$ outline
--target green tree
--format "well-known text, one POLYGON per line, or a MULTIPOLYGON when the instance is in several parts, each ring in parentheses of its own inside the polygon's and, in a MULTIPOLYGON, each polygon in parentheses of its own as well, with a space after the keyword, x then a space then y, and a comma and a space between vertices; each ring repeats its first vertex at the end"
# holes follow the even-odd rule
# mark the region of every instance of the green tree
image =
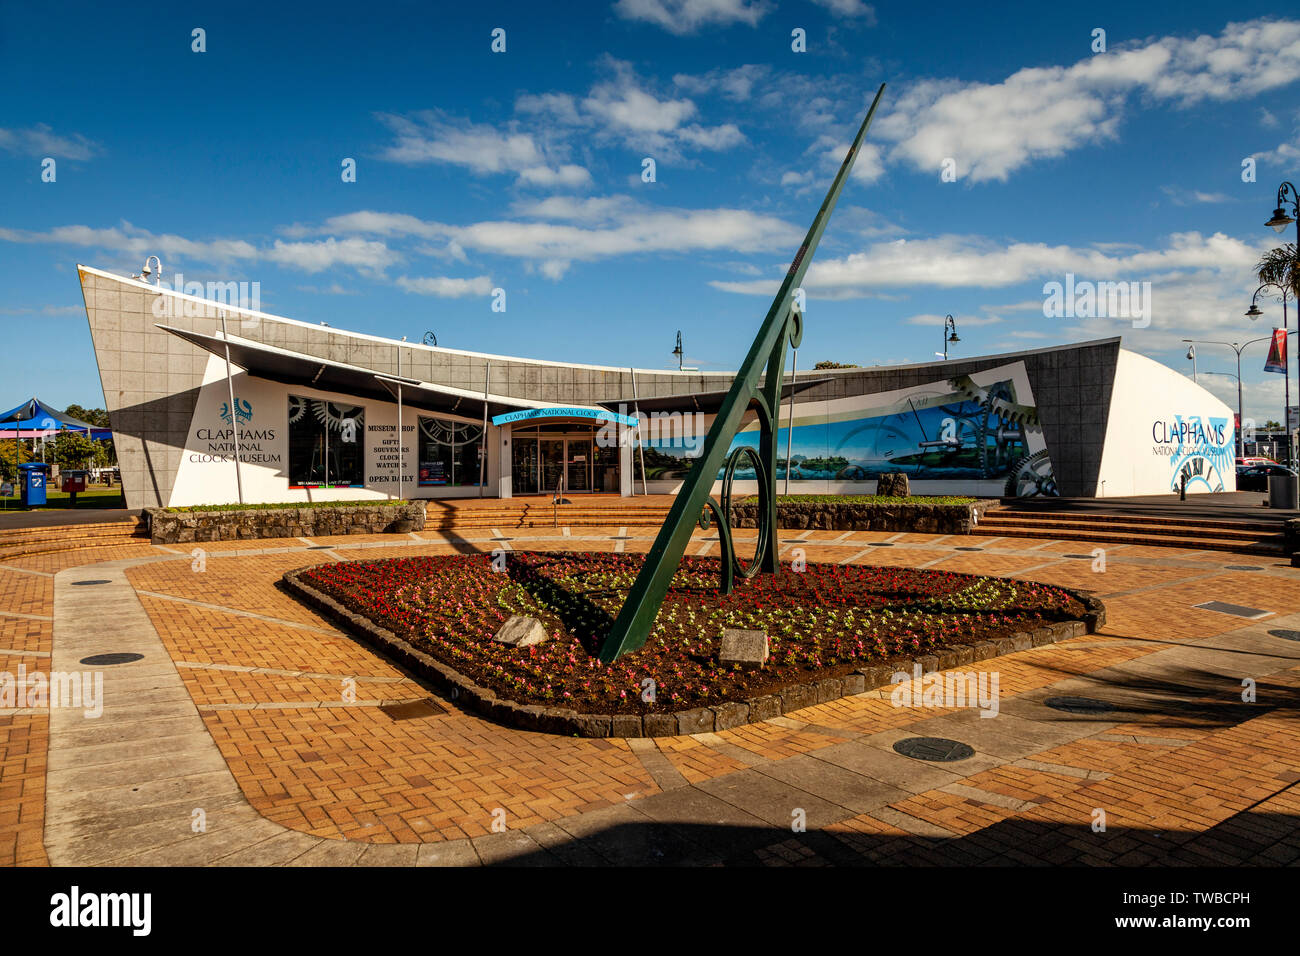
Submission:
POLYGON ((17 477, 17 471, 15 461, 16 445, 21 447, 19 461, 25 463, 33 460, 33 453, 30 441, 23 440, 16 442, 11 438, 0 437, 0 476, 7 481, 15 481, 17 477))
POLYGON ((112 441, 108 440, 97 440, 93 442, 95 449, 92 466, 98 468, 108 467, 115 464, 115 458, 112 441))
POLYGON ((83 469, 94 458, 96 451, 96 443, 82 434, 71 431, 61 431, 53 440, 52 456, 62 469, 83 469))
POLYGON ((64 410, 64 414, 97 427, 105 428, 110 427, 110 420, 107 411, 102 408, 85 408, 76 404, 71 404, 64 410))
POLYGON ((829 369, 859 368, 860 366, 856 364, 847 364, 830 361, 821 361, 816 363, 814 367, 816 370, 829 369))
POLYGON ((1295 245, 1289 243, 1281 247, 1272 249, 1260 259, 1256 266, 1256 273, 1261 283, 1271 283, 1286 290, 1286 296, 1293 302, 1300 301, 1300 268, 1297 268, 1297 251, 1295 245))

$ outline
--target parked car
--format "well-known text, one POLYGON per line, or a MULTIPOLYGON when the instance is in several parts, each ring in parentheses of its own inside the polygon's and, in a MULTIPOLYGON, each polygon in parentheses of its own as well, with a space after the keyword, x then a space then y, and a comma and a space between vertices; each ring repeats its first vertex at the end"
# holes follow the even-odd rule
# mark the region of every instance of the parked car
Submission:
POLYGON ((1296 472, 1277 463, 1237 467, 1237 490, 1242 491, 1266 491, 1268 486, 1268 478, 1275 476, 1295 476, 1296 472))
POLYGON ((1247 456, 1236 458, 1236 465, 1238 469, 1246 467, 1265 465, 1274 465, 1279 464, 1276 460, 1263 456, 1247 456))

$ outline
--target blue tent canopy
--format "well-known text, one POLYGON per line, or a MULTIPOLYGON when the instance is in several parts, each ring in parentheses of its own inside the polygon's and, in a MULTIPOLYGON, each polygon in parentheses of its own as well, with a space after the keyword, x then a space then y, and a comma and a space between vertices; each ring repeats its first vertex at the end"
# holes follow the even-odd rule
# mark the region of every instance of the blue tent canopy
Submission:
POLYGON ((24 431, 49 431, 69 430, 83 433, 94 439, 112 439, 112 429, 98 427, 72 417, 33 397, 20 405, 0 415, 0 436, 20 435, 24 431))

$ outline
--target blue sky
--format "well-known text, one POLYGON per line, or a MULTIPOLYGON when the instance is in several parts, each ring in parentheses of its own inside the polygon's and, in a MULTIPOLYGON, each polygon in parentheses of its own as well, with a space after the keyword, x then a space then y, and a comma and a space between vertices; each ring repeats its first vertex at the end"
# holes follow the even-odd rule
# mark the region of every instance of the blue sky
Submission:
MULTIPOLYGON (((447 347, 604 364, 672 367, 675 330, 683 330, 689 362, 706 370, 737 366, 878 84, 889 85, 865 149, 805 282, 808 298, 801 368, 825 358, 868 365, 930 360, 940 345, 942 315, 955 314, 964 356, 1123 335, 1127 346, 1190 374, 1183 337, 1245 342, 1282 323, 1277 302, 1254 324, 1242 317, 1255 285, 1250 266, 1280 239, 1265 228, 1280 181, 1300 178, 1300 17, 1268 4, 1086 4, 866 4, 858 0, 610 0, 568 4, 191 5, 0 5, 0 330, 15 346, 0 349, 0 400, 14 404, 33 393, 58 406, 103 404, 74 264, 134 275, 150 253, 191 282, 257 281, 264 312, 415 341, 431 329, 447 347), (1087 282, 1151 282, 1150 325, 1124 317, 1045 318, 1043 285, 1071 274, 1087 282), (506 312, 490 311, 494 288, 506 289, 506 312), (356 182, 341 181, 343 159, 356 160, 356 182), (505 29, 505 53, 491 51, 493 29, 505 29), (192 29, 205 30, 206 52, 193 52, 192 29), (792 51, 792 30, 804 30, 807 52, 792 51), (655 182, 642 181, 643 159, 655 159, 655 182), (55 160, 55 182, 41 181, 45 157, 55 160), (1246 158, 1255 160, 1256 182, 1242 181, 1246 158), (1105 29, 1105 52, 1093 52, 1095 28, 1105 29)), ((1281 418, 1282 376, 1263 373, 1263 342, 1243 360, 1247 416, 1281 418)), ((1235 407, 1234 369, 1231 349, 1199 346, 1201 381, 1235 407)))

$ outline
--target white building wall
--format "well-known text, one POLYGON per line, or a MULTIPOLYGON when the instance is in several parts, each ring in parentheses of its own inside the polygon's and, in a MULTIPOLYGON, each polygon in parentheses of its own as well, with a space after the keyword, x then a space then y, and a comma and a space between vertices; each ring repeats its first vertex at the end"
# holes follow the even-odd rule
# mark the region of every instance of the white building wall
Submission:
POLYGON ((1120 350, 1099 476, 1098 497, 1167 494, 1178 491, 1180 475, 1188 473, 1187 492, 1236 491, 1234 411, 1195 382, 1162 364, 1134 352, 1120 350))
MULTIPOLYGON (((479 496, 478 486, 418 486, 418 417, 432 414, 409 406, 403 407, 401 452, 397 452, 397 405, 308 387, 273 382, 238 371, 232 376, 236 400, 240 407, 251 406, 251 416, 240 422, 240 475, 245 503, 272 503, 320 501, 371 501, 479 496), (365 430, 358 438, 364 442, 366 487, 289 488, 288 396, 293 395, 365 407, 365 430), (401 464, 401 483, 398 479, 398 459, 401 464)), ((230 402, 224 361, 214 356, 208 362, 168 506, 238 503, 231 426, 222 419, 221 410, 230 402)), ((501 467, 501 430, 489 425, 485 496, 495 496, 501 467)), ((480 426, 481 420, 439 413, 439 417, 480 426)))

